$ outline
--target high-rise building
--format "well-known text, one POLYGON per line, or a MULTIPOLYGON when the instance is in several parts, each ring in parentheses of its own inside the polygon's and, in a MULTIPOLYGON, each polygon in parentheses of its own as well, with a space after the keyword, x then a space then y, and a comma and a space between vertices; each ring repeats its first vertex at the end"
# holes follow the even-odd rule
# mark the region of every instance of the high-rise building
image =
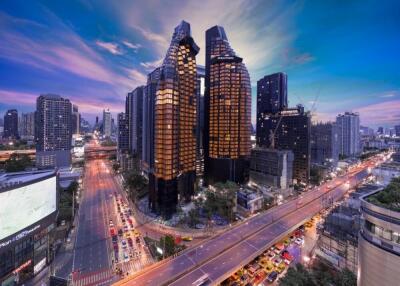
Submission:
POLYGON ((151 184, 149 200, 150 207, 165 217, 170 217, 176 210, 178 199, 189 201, 194 192, 196 151, 196 61, 195 57, 199 50, 192 37, 189 23, 182 21, 175 29, 170 45, 160 70, 160 79, 157 86, 155 105, 155 153, 154 184, 151 184))
POLYGON ((196 136, 197 145, 196 158, 196 176, 202 176, 204 172, 204 148, 203 144, 204 128, 204 102, 205 80, 205 67, 197 65, 197 74, 196 93, 197 109, 196 113, 197 117, 196 136))
POLYGON ((103 135, 106 137, 110 137, 111 135, 111 113, 108 108, 107 110, 103 110, 103 123, 102 121, 103 129, 103 135))
POLYGON ((346 112, 343 114, 339 114, 336 119, 336 124, 338 128, 339 144, 339 154, 346 156, 354 156, 360 153, 360 126, 359 113, 346 112))
POLYGON ((35 114, 34 112, 31 112, 27 113, 22 113, 21 118, 21 129, 20 127, 21 132, 20 134, 21 138, 26 139, 30 139, 34 138, 35 130, 35 114))
POLYGON ((293 164, 294 156, 292 151, 288 150, 280 150, 257 147, 251 150, 250 173, 250 181, 255 184, 260 185, 266 185, 278 188, 285 189, 292 185, 293 177, 293 164))
POLYGON ((314 164, 336 167, 339 157, 339 142, 338 131, 337 127, 335 123, 328 122, 326 123, 318 123, 311 126, 311 162, 314 164))
MULTIPOLYGON (((143 113, 142 124, 143 128, 142 141, 142 155, 141 168, 144 174, 148 175, 149 177, 149 173, 154 171, 154 144, 155 104, 156 94, 158 82, 160 79, 160 68, 157 68, 149 74, 148 74, 146 87, 145 87, 143 99, 143 113)), ((153 184, 154 182, 148 182, 153 184)))
POLYGON ((35 124, 36 154, 36 163, 38 167, 61 167, 70 166, 71 162, 71 142, 72 138, 71 129, 71 118, 72 106, 70 101, 58 95, 50 94, 46 94, 38 96, 37 100, 35 124))
POLYGON ((384 128, 382 127, 378 127, 377 132, 378 135, 383 135, 384 133, 384 128))
POLYGON ((399 285, 399 277, 398 270, 400 267, 400 231, 399 229, 400 213, 394 204, 385 199, 391 195, 379 196, 379 192, 386 192, 385 189, 370 193, 361 197, 361 205, 360 209, 363 217, 363 223, 358 238, 358 278, 357 285, 362 286, 384 285, 392 286, 399 285))
POLYGON ((400 125, 397 125, 393 128, 395 129, 395 133, 396 137, 400 137, 400 125))
POLYGON ((244 182, 248 176, 248 168, 251 145, 250 138, 251 128, 251 88, 249 75, 242 58, 237 56, 229 43, 223 27, 215 26, 206 31, 206 65, 204 111, 204 148, 205 168, 204 175, 206 183, 225 181, 244 182))
POLYGON ((144 86, 140 86, 135 88, 132 92, 128 93, 126 100, 126 113, 129 120, 129 147, 131 152, 133 156, 141 160, 142 156, 142 149, 143 119, 143 104, 144 86))
POLYGON ((124 113, 119 113, 118 116, 118 134, 117 143, 118 151, 121 152, 129 152, 129 121, 128 116, 124 113))
POLYGON ((287 86, 287 74, 280 72, 271 75, 267 75, 260 79, 257 83, 257 114, 265 114, 276 113, 285 109, 288 107, 287 86))
POLYGON ((10 109, 5 113, 4 118, 4 125, 3 138, 17 139, 19 137, 18 130, 18 113, 16 109, 10 109))
POLYGON ((80 114, 78 110, 78 106, 74 104, 73 103, 72 110, 72 120, 71 122, 72 134, 79 134, 80 132, 80 114))
MULTIPOLYGON (((256 140, 258 146, 269 148, 273 147, 280 150, 290 150, 294 153, 293 172, 293 178, 298 182, 302 182, 307 183, 309 179, 310 167, 310 157, 311 150, 310 145, 311 117, 309 113, 304 111, 304 107, 299 105, 295 108, 287 108, 276 113, 270 114, 262 112, 257 113, 257 131, 256 140)), ((257 98, 257 103, 264 101, 260 92, 256 95, 261 97, 261 99, 257 98)))

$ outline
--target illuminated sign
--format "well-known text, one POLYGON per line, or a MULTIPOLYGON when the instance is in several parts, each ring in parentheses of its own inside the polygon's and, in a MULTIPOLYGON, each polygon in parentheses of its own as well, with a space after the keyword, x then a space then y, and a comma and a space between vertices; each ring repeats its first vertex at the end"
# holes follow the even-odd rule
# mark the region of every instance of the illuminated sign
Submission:
POLYGON ((13 271, 13 274, 17 274, 18 273, 27 267, 32 263, 32 260, 28 260, 28 261, 19 266, 18 268, 13 271))
POLYGON ((8 245, 21 239, 25 237, 36 230, 40 228, 40 224, 35 226, 30 229, 24 231, 15 236, 8 240, 4 242, 0 243, 0 248, 6 247, 8 245))

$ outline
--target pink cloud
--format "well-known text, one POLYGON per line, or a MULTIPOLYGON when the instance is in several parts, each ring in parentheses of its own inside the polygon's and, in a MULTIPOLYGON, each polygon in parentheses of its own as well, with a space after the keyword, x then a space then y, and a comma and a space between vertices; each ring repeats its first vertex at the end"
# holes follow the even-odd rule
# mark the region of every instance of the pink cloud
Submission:
POLYGON ((354 110, 360 113, 361 122, 366 125, 387 124, 400 124, 400 100, 394 100, 390 101, 382 102, 373 104, 358 108, 354 110))

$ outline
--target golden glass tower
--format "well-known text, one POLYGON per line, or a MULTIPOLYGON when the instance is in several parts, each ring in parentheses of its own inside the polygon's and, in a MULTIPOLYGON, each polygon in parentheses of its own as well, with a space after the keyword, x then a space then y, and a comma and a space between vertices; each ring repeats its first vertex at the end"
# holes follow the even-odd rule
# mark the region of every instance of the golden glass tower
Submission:
POLYGON ((248 163, 251 147, 250 137, 251 127, 251 86, 248 72, 243 62, 242 58, 238 57, 230 46, 223 27, 215 26, 206 31, 206 53, 205 128, 204 144, 205 148, 205 174, 206 182, 210 183, 218 181, 225 181, 229 180, 237 182, 242 182, 247 178, 248 163))
POLYGON ((155 105, 155 148, 154 181, 151 185, 150 193, 150 207, 165 217, 169 217, 175 212, 179 197, 188 202, 193 194, 195 179, 196 145, 196 57, 199 49, 191 36, 189 23, 182 21, 175 29, 169 49, 161 67, 160 79, 157 86, 155 105))

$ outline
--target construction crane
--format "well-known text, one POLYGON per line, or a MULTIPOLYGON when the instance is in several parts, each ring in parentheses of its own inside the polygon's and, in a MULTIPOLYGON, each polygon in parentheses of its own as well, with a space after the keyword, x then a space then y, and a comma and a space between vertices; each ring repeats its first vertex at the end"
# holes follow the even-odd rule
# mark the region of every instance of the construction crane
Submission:
POLYGON ((270 147, 271 149, 275 149, 275 143, 276 133, 278 129, 282 119, 283 116, 280 112, 280 114, 277 125, 276 126, 274 130, 275 131, 270 130, 269 139, 270 143, 270 147))

